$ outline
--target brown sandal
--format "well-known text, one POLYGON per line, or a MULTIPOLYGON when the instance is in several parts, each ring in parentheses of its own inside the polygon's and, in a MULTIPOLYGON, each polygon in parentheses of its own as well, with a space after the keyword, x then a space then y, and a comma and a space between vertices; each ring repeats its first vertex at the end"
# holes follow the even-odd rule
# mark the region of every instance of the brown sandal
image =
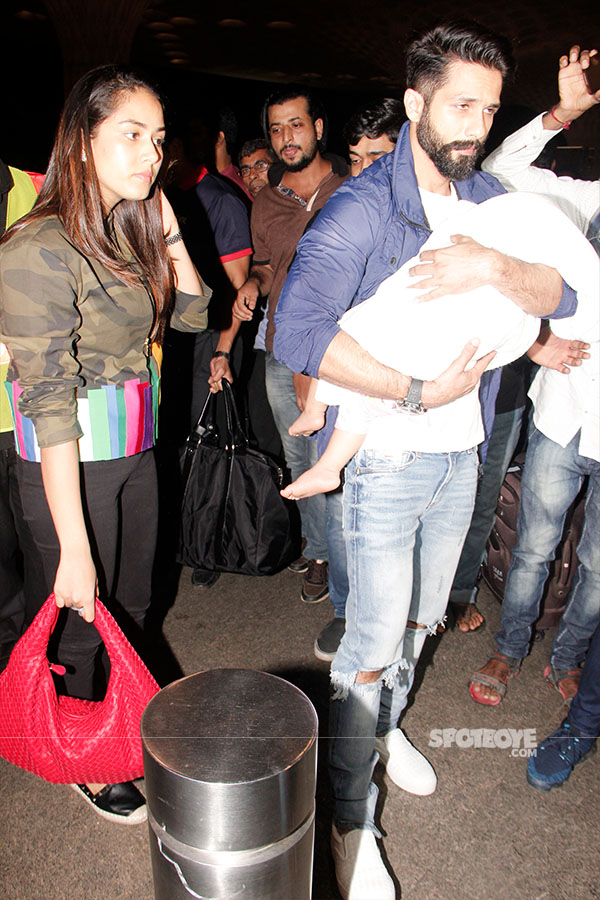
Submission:
POLYGON ((494 706, 499 705, 506 693, 507 685, 509 679, 518 675, 521 665, 521 659, 511 657, 499 652, 495 652, 488 661, 487 665, 494 660, 503 663, 507 666, 506 680, 488 674, 480 671, 475 673, 470 680, 470 693, 472 698, 477 702, 481 704, 494 706), (494 689, 498 694, 497 698, 483 698, 474 687, 477 683, 494 689))
POLYGON ((581 669, 565 670, 567 669, 558 669, 548 664, 544 672, 544 678, 547 683, 561 694, 566 704, 569 704, 578 691, 581 669))

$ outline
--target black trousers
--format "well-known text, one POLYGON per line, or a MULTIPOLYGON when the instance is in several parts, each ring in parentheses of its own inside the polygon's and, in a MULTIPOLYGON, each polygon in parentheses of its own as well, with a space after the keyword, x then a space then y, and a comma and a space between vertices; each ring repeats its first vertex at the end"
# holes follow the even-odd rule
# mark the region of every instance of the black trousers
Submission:
MULTIPOLYGON (((92 554, 98 577, 99 595, 134 645, 141 631, 150 602, 152 569, 156 546, 158 510, 156 471, 153 450, 148 450, 134 456, 116 460, 82 463, 80 469, 82 501, 92 554)), ((100 699, 106 684, 107 664, 102 659, 103 644, 94 625, 86 622, 73 610, 66 609, 61 612, 52 640, 49 658, 66 666, 67 672, 58 689, 69 695, 89 699, 100 699)), ((18 459, 18 475, 21 501, 25 518, 42 559, 45 597, 52 592, 60 555, 58 540, 43 487, 40 464, 18 459)))

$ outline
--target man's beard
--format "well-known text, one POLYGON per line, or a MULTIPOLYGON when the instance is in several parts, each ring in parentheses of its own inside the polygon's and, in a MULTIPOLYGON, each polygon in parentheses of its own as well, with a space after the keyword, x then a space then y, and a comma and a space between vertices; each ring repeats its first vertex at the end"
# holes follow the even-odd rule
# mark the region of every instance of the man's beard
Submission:
POLYGON ((427 106, 426 106, 417 125, 417 137, 420 145, 432 161, 442 176, 452 181, 462 181, 468 178, 472 173, 478 160, 483 155, 484 145, 480 140, 464 141, 456 141, 444 144, 441 137, 432 124, 427 106), (453 150, 463 149, 474 148, 475 152, 471 155, 461 155, 455 158, 452 154, 453 150))
MULTIPOLYGON (((318 149, 318 143, 315 135, 313 142, 307 150, 298 159, 293 162, 288 162, 280 155, 280 159, 286 168, 288 172, 298 172, 303 170, 310 165, 317 155, 318 149)), ((291 146, 296 147, 298 146, 292 143, 285 146, 289 147, 291 146)))

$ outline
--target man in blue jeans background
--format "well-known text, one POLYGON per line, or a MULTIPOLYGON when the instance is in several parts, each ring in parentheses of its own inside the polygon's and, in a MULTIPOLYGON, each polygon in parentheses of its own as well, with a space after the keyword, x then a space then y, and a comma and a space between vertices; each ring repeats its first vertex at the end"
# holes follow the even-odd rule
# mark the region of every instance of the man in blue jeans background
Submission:
POLYGON ((481 565, 485 554, 486 544, 493 526, 499 493, 505 476, 522 434, 524 416, 526 408, 526 393, 531 379, 532 363, 525 356, 503 368, 501 384, 496 402, 495 415, 492 433, 485 449, 485 461, 481 463, 474 511, 458 564, 449 597, 450 603, 458 629, 466 634, 475 631, 483 626, 485 620, 476 603, 481 565))
MULTIPOLYGON (((471 680, 471 696, 478 702, 488 705, 498 705, 504 697, 509 677, 516 673, 529 650, 533 625, 538 617, 543 590, 557 545, 562 535, 566 513, 583 485, 584 479, 588 479, 583 529, 577 549, 578 565, 573 585, 553 642, 549 663, 544 673, 545 678, 568 701, 576 694, 583 661, 591 638, 600 620, 600 545, 598 541, 598 526, 600 522, 600 455, 598 445, 598 416, 593 414, 593 408, 598 406, 598 377, 585 379, 590 391, 579 405, 568 393, 558 397, 554 384, 538 388, 544 392, 534 407, 534 427, 530 436, 522 481, 521 502, 517 527, 518 541, 513 551, 502 606, 501 630, 496 636, 497 651, 490 660, 471 680), (582 425, 571 439, 563 443, 583 403, 587 406, 582 425), (575 410, 575 415, 566 416, 569 407, 575 410)), ((578 371, 580 383, 595 360, 597 369, 598 340, 591 341, 591 360, 585 362, 578 371)), ((548 375, 550 370, 543 370, 537 377, 548 375)))

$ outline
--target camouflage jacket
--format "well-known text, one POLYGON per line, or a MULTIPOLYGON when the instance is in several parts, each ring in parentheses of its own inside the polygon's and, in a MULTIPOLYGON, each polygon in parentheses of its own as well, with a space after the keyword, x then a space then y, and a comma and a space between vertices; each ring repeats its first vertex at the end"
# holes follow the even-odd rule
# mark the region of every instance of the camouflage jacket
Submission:
MULTIPOLYGON (((6 384, 14 419, 16 447, 23 459, 40 460, 39 449, 78 439, 81 460, 113 459, 131 455, 154 445, 159 394, 160 349, 146 355, 147 339, 153 323, 153 307, 146 288, 125 285, 103 266, 75 249, 56 216, 26 226, 0 248, 0 334, 11 355, 6 384)), ((198 297, 178 291, 169 324, 179 331, 200 331, 206 327, 206 310, 211 292, 208 288, 198 297)))

